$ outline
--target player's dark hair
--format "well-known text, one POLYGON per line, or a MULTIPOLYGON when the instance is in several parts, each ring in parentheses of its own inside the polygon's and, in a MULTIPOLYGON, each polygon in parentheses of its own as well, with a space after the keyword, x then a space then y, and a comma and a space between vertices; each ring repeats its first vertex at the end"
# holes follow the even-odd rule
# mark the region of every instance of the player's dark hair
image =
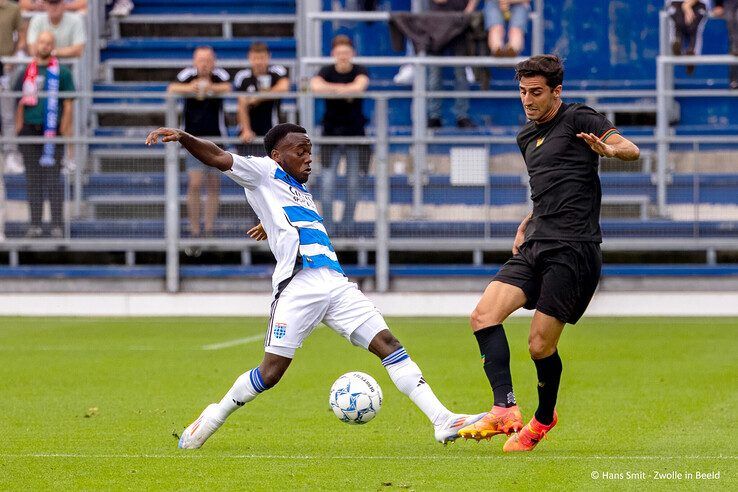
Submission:
POLYGON ((270 51, 268 47, 265 43, 261 42, 256 42, 250 45, 248 52, 251 53, 269 53, 270 51))
POLYGON ((543 76, 546 80, 547 85, 552 89, 554 89, 563 83, 564 73, 563 63, 557 55, 546 54, 534 56, 516 65, 515 70, 515 80, 519 81, 524 77, 543 76))
POLYGON ((300 133, 305 134, 307 133, 306 129, 298 125, 290 123, 283 123, 275 126, 268 131, 264 138, 264 146, 268 156, 271 157, 271 152, 280 142, 285 136, 291 133, 300 133))

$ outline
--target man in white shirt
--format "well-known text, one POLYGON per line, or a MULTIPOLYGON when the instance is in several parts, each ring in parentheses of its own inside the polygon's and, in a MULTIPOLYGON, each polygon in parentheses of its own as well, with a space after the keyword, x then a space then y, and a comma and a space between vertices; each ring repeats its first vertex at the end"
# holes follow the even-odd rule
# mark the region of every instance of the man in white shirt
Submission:
POLYGON ((231 413, 277 383, 288 368, 297 349, 321 320, 353 344, 369 350, 381 359, 395 385, 423 411, 432 423, 436 440, 443 443, 457 439, 459 429, 478 420, 482 415, 461 415, 450 412, 436 397, 424 379, 419 368, 391 332, 371 301, 344 274, 311 195, 304 185, 310 176, 312 144, 304 128, 286 123, 272 127, 263 140, 268 157, 243 157, 225 151, 214 144, 177 129, 161 128, 150 133, 146 141, 147 145, 163 142, 178 142, 205 165, 218 169, 244 187, 248 202, 259 217, 267 234, 270 248, 277 261, 273 279, 273 302, 266 336, 264 357, 260 365, 241 375, 220 402, 209 405, 195 422, 185 429, 179 441, 179 447, 186 449, 199 448, 224 422, 231 413))
POLYGON ((61 58, 75 58, 83 55, 86 42, 86 34, 84 18, 78 13, 66 11, 62 0, 45 0, 46 13, 34 15, 30 21, 27 36, 27 42, 30 54, 35 56, 34 45, 40 33, 48 31, 54 34, 56 45, 54 56, 61 58))

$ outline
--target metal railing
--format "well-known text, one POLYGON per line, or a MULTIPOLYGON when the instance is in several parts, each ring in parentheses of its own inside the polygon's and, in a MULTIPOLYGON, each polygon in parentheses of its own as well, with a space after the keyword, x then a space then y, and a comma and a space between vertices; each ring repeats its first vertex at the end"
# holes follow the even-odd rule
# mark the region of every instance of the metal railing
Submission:
MULTIPOLYGON (((314 53, 305 53, 298 63, 302 91, 269 97, 294 98, 300 102, 302 123, 309 129, 315 147, 339 144, 368 144, 373 146, 373 210, 367 217, 374 227, 370 234, 353 237, 334 237, 335 249, 358 251, 359 264, 367 264, 367 251, 375 252, 375 288, 381 292, 389 288, 389 251, 470 251, 476 263, 481 263, 483 251, 508 251, 512 238, 489 228, 519 219, 515 214, 528 209, 527 202, 516 200, 506 219, 488 220, 492 206, 490 197, 503 192, 486 184, 478 201, 466 206, 475 213, 480 210, 484 225, 480 232, 459 237, 451 230, 440 236, 411 236, 394 233, 392 226, 406 221, 420 224, 438 222, 446 211, 429 213, 427 201, 431 178, 446 177, 448 170, 431 171, 428 162, 438 156, 427 151, 432 144, 484 147, 488 155, 499 146, 515 146, 513 135, 442 136, 427 130, 424 103, 430 97, 442 98, 517 99, 518 91, 427 91, 423 75, 428 65, 449 66, 508 66, 516 61, 495 58, 395 57, 357 57, 356 62, 368 65, 395 66, 410 62, 420 69, 412 91, 370 92, 350 96, 374 101, 372 133, 366 137, 322 137, 316 134, 314 100, 347 97, 310 93, 307 79, 314 67, 333 61, 314 53), (390 135, 389 108, 394 100, 413 100, 411 136, 390 135), (393 171, 391 159, 412 156, 413 167, 406 184, 394 183, 404 175, 393 171), (409 186, 412 197, 407 211, 394 195, 405 193, 409 186)), ((76 145, 80 156, 74 173, 67 182, 68 202, 67 228, 63 238, 42 240, 10 236, 0 247, 10 253, 10 265, 19 263, 19 252, 29 250, 125 251, 127 260, 136 251, 166 251, 167 289, 172 292, 179 290, 179 255, 184 249, 197 245, 205 249, 241 251, 247 264, 252 250, 264 250, 265 246, 245 237, 230 236, 199 239, 188 237, 181 229, 181 151, 174 145, 152 149, 126 148, 143 144, 143 128, 138 136, 89 136, 83 118, 74 118, 79 125, 72 137, 58 138, 56 142, 76 145), (86 183, 96 172, 88 163, 99 147, 133 152, 132 161, 150 155, 162 156, 164 163, 163 213, 164 231, 160 237, 75 237, 68 225, 72 221, 87 218, 93 205, 84 192, 86 183)), ((715 162, 734 162, 738 137, 675 136, 669 130, 669 115, 675 112, 675 97, 736 97, 738 92, 723 90, 675 90, 672 67, 678 64, 728 64, 738 62, 738 58, 730 56, 692 57, 672 57, 664 51, 657 61, 657 91, 564 91, 564 98, 582 100, 607 112, 607 104, 600 106, 602 100, 613 98, 657 98, 657 126, 655 135, 631 138, 644 149, 656 149, 655 166, 646 166, 635 173, 649 175, 653 193, 639 191, 617 203, 635 209, 633 220, 646 226, 661 221, 692 227, 692 232, 675 234, 658 230, 628 237, 606 237, 602 249, 620 251, 706 251, 708 259, 714 257, 717 250, 738 250, 737 205, 728 200, 723 208, 703 204, 702 194, 709 186, 702 182, 708 178, 697 156, 719 145, 715 162), (717 234, 705 233, 701 227, 705 222, 717 222, 717 234)), ((149 101, 160 106, 167 126, 179 126, 179 98, 159 92, 94 92, 81 90, 74 93, 78 115, 86 114, 84 108, 91 107, 93 98, 149 101)), ((525 188, 525 169, 521 167, 498 174, 511 177, 517 194, 525 188)), ((45 143, 44 137, 13 138, 6 133, 1 143, 45 143)), ((738 167, 724 167, 715 173, 738 174, 738 167)), ((224 145, 239 144, 237 137, 215 140, 224 145)), ((305 30, 304 19, 298 15, 298 31, 305 30)), ((136 164, 141 174, 151 174, 142 164, 136 164)), ((2 97, 16 98, 19 93, 6 93, 2 97)), ((465 222, 461 215, 448 222, 465 222)), ((297 2, 301 9, 311 2, 297 2)), ((494 163, 508 158, 493 158, 494 163)))
MULTIPOLYGON (((333 236, 336 250, 357 250, 360 264, 366 264, 368 251, 375 252, 375 288, 381 291, 389 288, 389 251, 470 251, 477 262, 485 251, 506 251, 513 237, 503 232, 510 223, 520 220, 529 208, 528 201, 519 198, 526 194, 525 168, 519 162, 515 168, 507 156, 493 157, 495 165, 507 166, 505 171, 492 172, 492 179, 512 179, 513 192, 486 184, 477 201, 461 200, 466 204, 456 212, 443 211, 447 201, 444 194, 458 189, 445 184, 439 191, 432 191, 439 179, 445 180, 450 171, 444 167, 433 170, 424 161, 419 179, 415 169, 409 174, 394 169, 391 161, 408 157, 407 148, 417 144, 485 147, 487 155, 504 146, 516 146, 513 135, 440 136, 428 131, 422 135, 391 135, 389 129, 389 108, 393 101, 410 99, 417 94, 407 91, 357 93, 351 97, 369 98, 374 102, 373 131, 368 137, 323 137, 311 135, 316 148, 314 160, 321 165, 319 146, 366 144, 373 146, 373 172, 367 177, 373 189, 368 199, 373 209, 363 215, 363 222, 373 227, 365 234, 333 236), (440 235, 421 232, 405 234, 394 231, 395 226, 434 224, 446 221, 451 225, 468 223, 470 214, 474 223, 485 223, 479 231, 458 235, 450 228, 440 235), (409 211, 398 197, 411 189, 413 198, 409 211), (511 205, 494 205, 489 198, 504 197, 509 192, 511 205), (418 215, 414 210, 417 193, 425 213, 418 215), (495 219, 492 210, 504 211, 504 217, 495 219)), ((69 192, 65 236, 57 239, 35 239, 10 235, 0 248, 10 252, 10 264, 18 264, 19 252, 26 250, 126 251, 166 251, 167 290, 174 292, 179 289, 179 253, 192 245, 205 249, 242 251, 246 263, 252 251, 266 248, 245 237, 231 234, 221 237, 193 238, 181 231, 181 188, 180 152, 176 145, 154 148, 141 148, 146 129, 138 128, 136 136, 77 136, 56 139, 60 142, 85 147, 92 155, 99 149, 125 149, 132 145, 135 154, 128 163, 136 166, 132 175, 152 176, 152 169, 141 163, 149 156, 162 156, 164 163, 163 210, 159 216, 165 225, 162 235, 76 237, 68 223, 94 219, 95 203, 85 190, 90 180, 101 175, 81 160, 67 186, 69 192)), ((694 229, 689 235, 671 236, 656 229, 646 230, 638 237, 606 237, 604 250, 658 250, 672 248, 679 250, 738 250, 738 235, 722 234, 711 236, 700 229, 702 222, 717 220, 729 228, 738 222, 731 204, 725 211, 703 206, 700 195, 707 186, 697 161, 693 160, 690 167, 682 165, 679 183, 653 178, 653 187, 642 185, 645 190, 614 200, 616 206, 631 207, 633 220, 647 227, 674 211, 674 224, 687 224, 694 229), (678 206, 658 203, 654 214, 650 194, 652 188, 659 198, 675 192, 690 195, 678 206)), ((668 136, 663 140, 656 137, 633 138, 644 150, 664 143, 677 149, 674 156, 709 148, 713 143, 738 147, 738 138, 668 136)), ((165 100, 166 126, 179 126, 179 97, 156 92, 144 93, 100 93, 78 92, 75 99, 108 98, 165 100)), ((96 190, 97 195, 110 195, 112 204, 132 204, 143 209, 147 202, 131 188, 129 201, 114 199, 126 191, 113 188, 96 190)), ((516 91, 468 93, 473 97, 518 98, 516 91)), ((343 98, 347 96, 317 95, 302 92, 267 96, 291 98, 343 98)), ((0 143, 45 143, 44 137, 6 137, 0 143)), ((565 92, 567 98, 591 98, 600 95, 587 91, 565 92)), ((447 166, 447 150, 436 151, 426 161, 444 159, 442 166, 447 166)), ((453 97, 455 92, 426 92, 423 97, 453 97)), ((239 144, 237 137, 215 140, 224 145, 239 144)), ((604 91, 601 97, 618 97, 618 93, 604 91)), ((715 157, 721 163, 731 158, 726 154, 715 157)), ((644 169, 636 168, 635 174, 643 177, 644 169)), ((20 93, 5 93, 4 97, 17 97, 20 93)), ((729 174, 738 174, 738 169, 727 169, 729 174)), ((323 175, 316 165, 318 182, 323 175)), ((228 195, 223 203, 227 202, 235 195, 228 195)), ((98 218, 103 224, 110 219, 98 218)))

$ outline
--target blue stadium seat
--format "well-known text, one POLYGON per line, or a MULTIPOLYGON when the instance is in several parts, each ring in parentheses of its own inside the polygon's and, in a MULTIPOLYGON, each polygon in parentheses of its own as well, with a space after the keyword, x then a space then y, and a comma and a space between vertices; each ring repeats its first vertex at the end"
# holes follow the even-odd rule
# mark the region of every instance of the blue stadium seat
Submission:
POLYGON ((295 0, 241 0, 235 1, 229 0, 135 0, 134 14, 170 14, 174 13, 189 14, 258 14, 262 13, 279 14, 295 14, 295 0))
MULTIPOLYGON (((0 278, 7 279, 113 279, 117 278, 136 279, 163 279, 166 274, 165 266, 55 265, 40 265, 24 266, 0 266, 0 278)), ((608 264, 603 266, 602 277, 711 277, 738 277, 738 264, 724 264, 718 265, 696 264, 668 265, 658 264, 608 264)), ((417 278, 440 279, 451 277, 474 277, 491 278, 499 271, 500 265, 436 265, 418 264, 416 265, 393 265, 390 269, 390 277, 395 278, 417 278)), ((180 278, 184 280, 191 279, 233 279, 237 278, 268 279, 273 272, 273 265, 185 265, 180 267, 180 278)), ((369 278, 376 274, 373 266, 343 265, 344 272, 351 278, 369 278)))
POLYGON ((294 38, 236 38, 228 40, 222 39, 187 37, 189 38, 125 38, 109 41, 105 50, 101 51, 101 62, 113 58, 138 59, 153 59, 158 58, 191 60, 193 50, 199 46, 207 45, 213 47, 218 57, 222 59, 244 59, 251 44, 258 42, 262 42, 268 45, 274 58, 285 59, 295 57, 296 49, 296 42, 294 38))

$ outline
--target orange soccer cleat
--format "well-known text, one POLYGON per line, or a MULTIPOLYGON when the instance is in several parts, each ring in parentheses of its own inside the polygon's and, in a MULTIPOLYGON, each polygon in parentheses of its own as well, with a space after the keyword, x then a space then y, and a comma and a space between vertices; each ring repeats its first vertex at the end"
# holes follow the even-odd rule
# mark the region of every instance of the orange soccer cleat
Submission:
POLYGON ((459 432, 459 436, 468 439, 475 439, 478 441, 482 439, 488 439, 497 434, 504 434, 508 435, 519 430, 523 427, 522 415, 517 405, 507 408, 499 406, 493 406, 491 410, 481 419, 474 423, 463 428, 459 432))
POLYGON ((558 419, 556 411, 554 411, 553 420, 548 426, 541 423, 534 417, 531 420, 521 431, 509 437, 503 447, 503 452, 531 451, 557 423, 558 419))

